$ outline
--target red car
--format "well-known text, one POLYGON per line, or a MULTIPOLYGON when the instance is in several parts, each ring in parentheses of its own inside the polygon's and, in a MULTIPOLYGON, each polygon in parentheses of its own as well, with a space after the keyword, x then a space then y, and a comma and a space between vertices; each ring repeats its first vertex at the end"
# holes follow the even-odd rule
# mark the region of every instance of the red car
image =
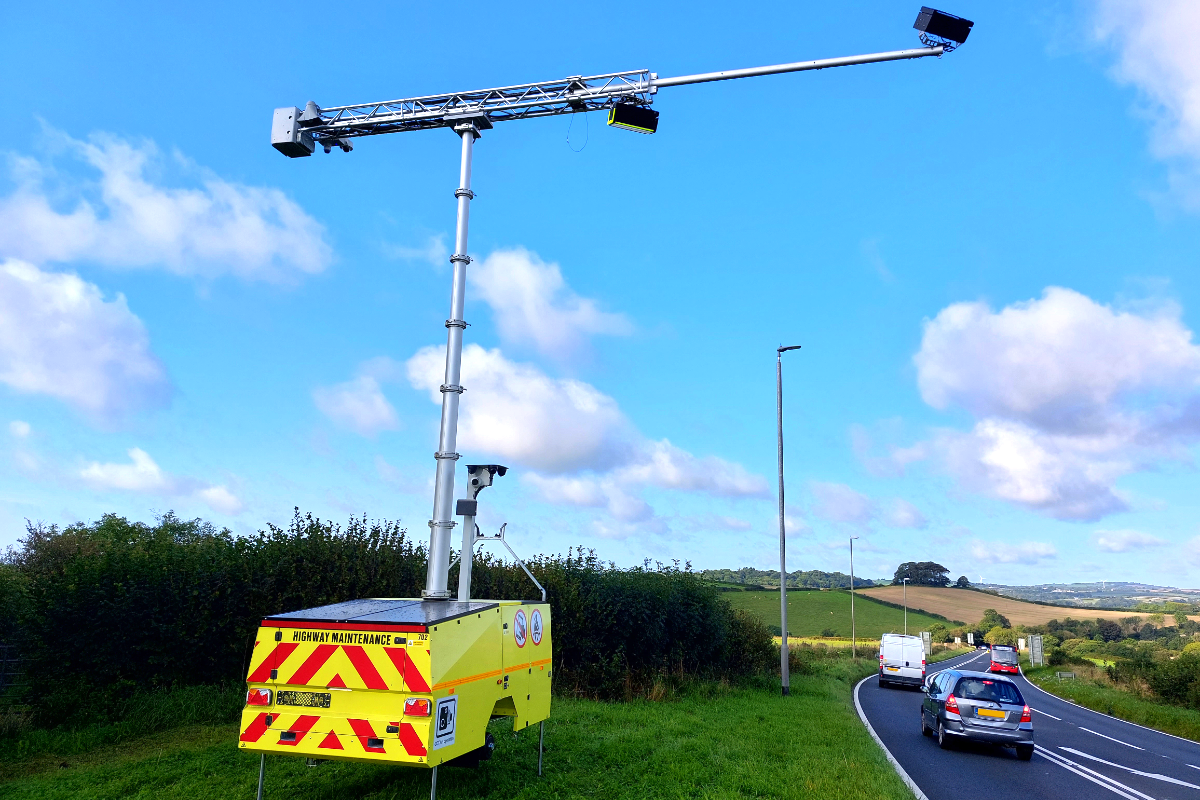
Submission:
POLYGON ((991 648, 991 660, 989 672, 1015 674, 1019 674, 1019 662, 1016 648, 1004 645, 996 645, 991 648))

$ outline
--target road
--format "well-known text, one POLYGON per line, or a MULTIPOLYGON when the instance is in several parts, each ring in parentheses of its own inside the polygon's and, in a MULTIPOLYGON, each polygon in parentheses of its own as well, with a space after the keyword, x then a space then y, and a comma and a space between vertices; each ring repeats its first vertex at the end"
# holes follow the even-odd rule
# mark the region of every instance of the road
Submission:
MULTIPOLYGON (((1036 750, 1031 762, 1020 762, 1012 750, 967 743, 956 750, 941 751, 934 738, 921 736, 919 724, 922 695, 918 689, 879 688, 877 675, 860 683, 855 692, 861 710, 885 748, 929 800, 957 800, 967 794, 982 793, 990 800, 1053 798, 1057 800, 1097 800, 1114 795, 1135 800, 1200 800, 1200 745, 1096 713, 1041 691, 1022 676, 1015 679, 1033 712, 1036 750)), ((979 651, 930 666, 930 675, 949 667, 986 670, 989 653, 979 651)))

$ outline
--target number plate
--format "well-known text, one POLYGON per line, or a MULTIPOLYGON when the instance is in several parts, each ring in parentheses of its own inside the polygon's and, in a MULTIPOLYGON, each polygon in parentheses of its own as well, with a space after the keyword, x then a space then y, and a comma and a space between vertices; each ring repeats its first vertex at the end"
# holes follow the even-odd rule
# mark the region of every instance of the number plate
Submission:
POLYGON ((976 713, 978 717, 983 717, 995 719, 1004 719, 1006 715, 1005 711, 988 709, 977 708, 976 713))
POLYGON ((304 692, 287 690, 277 692, 275 705, 312 708, 330 708, 331 700, 331 693, 304 692))

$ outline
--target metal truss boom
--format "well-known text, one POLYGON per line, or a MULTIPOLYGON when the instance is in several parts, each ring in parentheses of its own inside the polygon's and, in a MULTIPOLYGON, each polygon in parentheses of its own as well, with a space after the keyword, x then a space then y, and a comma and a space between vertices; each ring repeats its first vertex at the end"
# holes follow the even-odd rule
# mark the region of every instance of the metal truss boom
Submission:
POLYGON ((937 46, 664 78, 645 69, 592 76, 575 76, 553 81, 320 109, 318 118, 301 122, 318 142, 389 133, 449 127, 464 119, 485 119, 490 123, 606 109, 618 103, 650 105, 659 88, 743 78, 942 55, 944 47, 937 46))

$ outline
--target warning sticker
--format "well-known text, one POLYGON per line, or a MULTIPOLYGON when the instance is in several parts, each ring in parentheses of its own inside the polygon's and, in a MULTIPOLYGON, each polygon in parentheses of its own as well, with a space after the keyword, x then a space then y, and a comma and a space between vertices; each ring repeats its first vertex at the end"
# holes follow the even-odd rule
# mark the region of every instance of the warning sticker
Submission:
POLYGON ((517 609, 514 619, 514 640, 518 647, 522 647, 526 644, 528 633, 528 626, 526 616, 523 609, 517 609))
POLYGON ((454 744, 455 740, 455 735, 457 703, 457 695, 452 695, 438 700, 435 718, 435 727, 433 745, 433 749, 437 749, 454 744))
POLYGON ((534 609, 531 614, 530 629, 530 635, 534 645, 540 645, 542 638, 543 623, 540 609, 534 609))

